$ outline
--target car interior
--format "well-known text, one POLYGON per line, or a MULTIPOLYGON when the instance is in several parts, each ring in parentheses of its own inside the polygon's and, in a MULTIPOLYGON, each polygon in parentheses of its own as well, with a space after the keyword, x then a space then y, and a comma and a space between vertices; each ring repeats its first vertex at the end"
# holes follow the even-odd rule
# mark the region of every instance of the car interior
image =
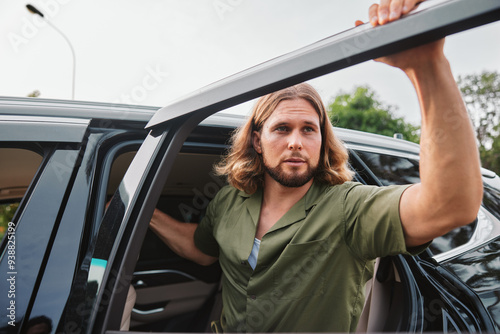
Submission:
MULTIPOLYGON (((181 258, 171 251, 152 231, 147 231, 136 266, 122 320, 121 331, 186 332, 210 332, 210 322, 219 318, 222 307, 220 286, 221 272, 217 263, 207 267, 201 266, 181 258)), ((196 145, 189 138, 183 148, 176 158, 173 168, 164 186, 156 207, 181 221, 198 223, 203 218, 204 210, 220 188, 225 184, 223 180, 213 174, 213 167, 220 159, 226 148, 225 144, 209 148, 210 144, 196 145)), ((409 310, 409 298, 405 280, 392 259, 388 257, 376 260, 373 278, 366 284, 365 305, 358 326, 358 332, 395 332, 404 328, 409 310)), ((351 152, 350 164, 357 173, 357 180, 368 179, 366 168, 358 159, 360 156, 372 171, 381 166, 388 170, 376 172, 383 184, 418 182, 418 161, 356 150, 351 152), (390 170, 391 161, 404 171, 400 173, 390 170)), ((447 235, 437 239, 430 248, 429 256, 447 251, 464 243, 470 238, 476 226, 475 222, 463 228, 452 231, 447 235)), ((136 152, 132 151, 124 153, 117 157, 113 165, 107 193, 111 196, 136 152)))
MULTIPOLYGON (((218 263, 205 267, 184 259, 173 252, 149 229, 144 239, 131 284, 122 322, 122 330, 165 332, 176 331, 180 332, 209 331, 210 320, 218 317, 212 313, 221 312, 213 307, 220 304, 220 287, 221 271, 218 263)), ((188 145, 177 156, 172 170, 164 186, 156 208, 170 215, 180 221, 198 223, 202 218, 208 203, 225 183, 222 179, 212 174, 213 167, 220 159, 223 149, 202 147, 200 152, 196 153, 195 144, 188 145)), ((128 166, 135 155, 135 150, 119 154, 112 164, 107 191, 107 196, 111 196, 117 188, 128 166)))
MULTIPOLYGON (((181 258, 171 251, 152 231, 148 230, 139 255, 124 311, 121 330, 165 332, 187 332, 210 331, 210 322, 220 316, 221 306, 220 285, 221 273, 218 262, 206 268, 181 258)), ((205 208, 225 182, 213 174, 213 167, 219 160, 225 149, 213 148, 207 151, 206 145, 197 153, 194 145, 188 143, 178 155, 173 168, 165 184, 156 208, 165 212, 181 221, 198 223, 202 218, 205 208)), ((388 258, 377 261, 376 275, 366 286, 366 299, 365 306, 358 330, 363 332, 372 331, 396 331, 404 308, 404 291, 397 269, 388 258)), ((135 154, 135 150, 123 153, 116 158, 112 166, 107 192, 109 197, 113 194, 135 154)), ((362 174, 362 167, 353 160, 353 167, 362 174)))
POLYGON ((0 203, 8 203, 14 201, 19 201, 24 195, 42 160, 42 156, 41 154, 31 150, 23 148, 0 148, 0 153, 2 157, 0 161, 0 171, 3 171, 0 175, 0 203))

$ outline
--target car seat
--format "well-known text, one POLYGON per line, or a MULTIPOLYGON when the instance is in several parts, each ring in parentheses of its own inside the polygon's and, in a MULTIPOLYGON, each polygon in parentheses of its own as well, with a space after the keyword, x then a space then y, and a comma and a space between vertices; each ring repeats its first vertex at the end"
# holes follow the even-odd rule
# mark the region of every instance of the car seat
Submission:
POLYGON ((377 258, 374 267, 374 276, 366 284, 365 289, 365 302, 358 324, 356 332, 364 333, 377 332, 397 332, 400 328, 402 318, 403 302, 402 283, 398 272, 391 258, 388 257, 384 258, 377 258))

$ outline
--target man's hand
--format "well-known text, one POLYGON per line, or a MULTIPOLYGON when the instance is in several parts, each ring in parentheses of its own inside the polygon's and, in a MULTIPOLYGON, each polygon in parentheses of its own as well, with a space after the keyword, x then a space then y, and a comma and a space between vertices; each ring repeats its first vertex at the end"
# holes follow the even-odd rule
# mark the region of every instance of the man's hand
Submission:
MULTIPOLYGON (((443 51, 444 39, 431 43, 417 47, 392 55, 379 58, 374 60, 401 69, 409 74, 408 71, 417 70, 422 66, 427 65, 429 61, 441 61, 445 59, 443 51)), ((383 25, 390 22, 398 20, 402 16, 414 10, 422 0, 381 0, 379 4, 374 4, 369 7, 369 20, 372 26, 383 25)), ((363 22, 359 20, 355 22, 356 26, 363 24, 363 22)))
POLYGON ((445 40, 444 38, 433 42, 406 50, 395 54, 374 59, 375 61, 384 63, 391 66, 399 68, 409 75, 411 80, 411 72, 421 70, 425 67, 429 66, 431 62, 437 63, 442 62, 447 62, 443 50, 445 40))
POLYGON ((400 18, 403 15, 407 14, 414 9, 422 0, 381 0, 379 4, 373 4, 369 9, 369 19, 372 26, 382 25, 396 20, 400 18))
MULTIPOLYGON (((374 4, 370 6, 369 11, 369 21, 373 26, 382 25, 396 20, 415 9, 423 0, 381 0, 379 4, 374 4)), ((364 22, 360 20, 355 21, 355 27, 364 23, 364 22)))

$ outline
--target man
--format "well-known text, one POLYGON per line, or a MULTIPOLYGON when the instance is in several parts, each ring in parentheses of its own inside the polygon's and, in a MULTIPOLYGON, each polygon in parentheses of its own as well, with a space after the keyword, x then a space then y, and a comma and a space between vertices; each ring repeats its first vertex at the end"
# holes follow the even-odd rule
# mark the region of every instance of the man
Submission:
MULTIPOLYGON (((363 289, 373 270, 373 258, 396 254, 418 252, 434 238, 475 220, 482 198, 482 184, 479 159, 472 128, 443 50, 442 40, 377 60, 403 70, 414 85, 421 105, 422 123, 420 172, 421 183, 411 186, 372 187, 350 182, 352 174, 346 166, 347 153, 335 137, 318 94, 309 85, 303 84, 267 95, 258 101, 247 123, 235 134, 231 151, 218 168, 219 172, 227 176, 230 186, 223 188, 209 205, 206 216, 199 225, 181 223, 156 210, 151 223, 152 229, 178 254, 205 266, 219 260, 223 273, 223 313, 216 330, 258 332, 341 332, 354 331, 363 305, 363 289)), ((386 24, 409 12, 415 5, 415 0, 383 0, 380 5, 370 6, 369 14, 371 25, 386 24)))

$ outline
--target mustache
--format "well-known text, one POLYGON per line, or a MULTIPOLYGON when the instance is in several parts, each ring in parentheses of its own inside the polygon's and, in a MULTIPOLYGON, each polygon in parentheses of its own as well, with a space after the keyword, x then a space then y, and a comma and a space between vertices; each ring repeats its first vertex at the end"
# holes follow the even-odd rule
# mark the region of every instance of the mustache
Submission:
POLYGON ((294 152, 288 157, 299 158, 304 158, 304 156, 299 152, 294 152))
POLYGON ((283 160, 286 160, 294 158, 300 159, 305 161, 309 160, 308 159, 298 152, 294 152, 290 155, 286 156, 283 160))

